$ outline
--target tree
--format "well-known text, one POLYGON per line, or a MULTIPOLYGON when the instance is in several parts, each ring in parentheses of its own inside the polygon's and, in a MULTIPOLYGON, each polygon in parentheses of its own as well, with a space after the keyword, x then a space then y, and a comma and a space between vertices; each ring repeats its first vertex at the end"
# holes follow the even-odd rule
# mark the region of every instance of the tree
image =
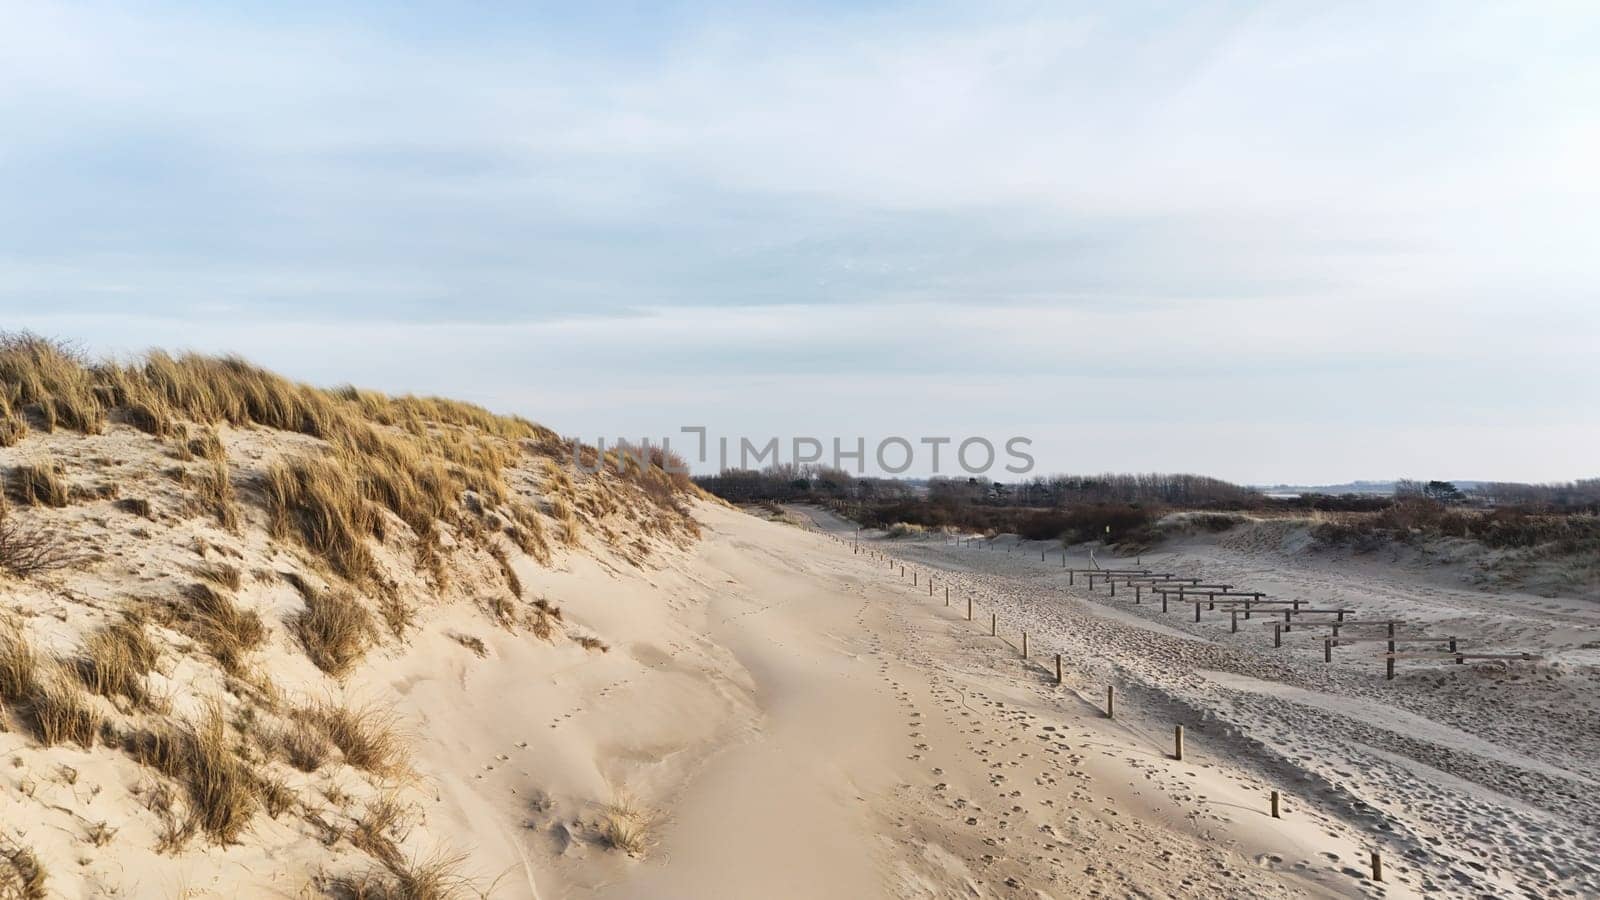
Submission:
POLYGON ((1430 480, 1423 490, 1424 495, 1431 499, 1441 502, 1459 502, 1464 500, 1464 494, 1452 482, 1436 480, 1430 480))

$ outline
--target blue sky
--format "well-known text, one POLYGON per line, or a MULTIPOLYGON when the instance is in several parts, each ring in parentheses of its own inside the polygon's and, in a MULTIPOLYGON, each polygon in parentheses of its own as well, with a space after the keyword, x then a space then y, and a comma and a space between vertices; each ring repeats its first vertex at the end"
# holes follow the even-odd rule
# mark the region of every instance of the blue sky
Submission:
POLYGON ((1591 476, 1600 423, 1600 166, 1600 15, 1591 4, 671 4, 117 4, 0 3, 0 323, 73 338, 110 353, 156 346, 239 352, 301 379, 467 397, 580 436, 675 434, 685 424, 732 436, 1030 435, 1041 471, 1190 470, 1251 482, 1435 476, 1544 480, 1591 476))

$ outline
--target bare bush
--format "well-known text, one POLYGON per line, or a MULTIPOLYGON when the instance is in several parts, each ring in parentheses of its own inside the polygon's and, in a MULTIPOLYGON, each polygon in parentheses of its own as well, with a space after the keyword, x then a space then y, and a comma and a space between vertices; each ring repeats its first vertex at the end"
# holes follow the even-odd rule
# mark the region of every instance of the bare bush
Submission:
POLYGON ((25 578, 73 565, 84 558, 82 554, 72 549, 59 530, 40 523, 26 521, 8 513, 0 502, 0 569, 14 577, 25 578))

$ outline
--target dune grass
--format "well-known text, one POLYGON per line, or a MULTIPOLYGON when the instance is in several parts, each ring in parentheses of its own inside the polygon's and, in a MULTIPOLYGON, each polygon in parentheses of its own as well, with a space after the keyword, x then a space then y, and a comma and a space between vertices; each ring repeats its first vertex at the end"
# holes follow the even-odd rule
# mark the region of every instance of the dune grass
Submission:
MULTIPOLYGON (((338 575, 364 586, 377 575, 367 539, 386 537, 383 509, 409 526, 418 538, 418 566, 443 579, 443 565, 438 561, 436 523, 462 524, 464 497, 480 505, 504 506, 510 497, 503 472, 526 452, 545 456, 561 542, 575 546, 582 535, 570 476, 550 458, 577 450, 597 454, 521 417, 497 415, 472 404, 431 397, 393 397, 349 387, 324 389, 296 383, 237 358, 151 352, 129 363, 92 363, 74 347, 28 333, 0 334, 0 423, 17 423, 8 430, 15 442, 31 416, 43 431, 65 428, 92 434, 104 430, 109 414, 155 435, 179 437, 179 455, 210 461, 213 465, 191 480, 202 502, 227 530, 238 528, 238 510, 218 428, 259 426, 299 433, 326 441, 326 451, 280 461, 266 475, 263 487, 274 537, 295 539, 338 575)), ((687 481, 661 468, 672 461, 658 454, 628 468, 624 476, 656 500, 677 506, 674 492, 692 490, 687 481)), ((520 549, 544 563, 549 561, 549 542, 538 514, 511 509, 516 528, 508 533, 520 549)), ((59 505, 71 498, 56 471, 46 469, 24 473, 26 502, 59 505)))
POLYGON ((13 468, 6 478, 10 499, 25 506, 42 506, 60 508, 67 506, 72 501, 72 492, 65 478, 64 468, 55 460, 46 459, 38 461, 22 463, 13 468))
POLYGON ((234 752, 221 706, 214 702, 208 705, 197 723, 173 723, 151 731, 140 732, 130 738, 130 752, 140 763, 151 767, 183 785, 188 795, 190 807, 187 825, 203 831, 219 844, 235 844, 261 805, 260 782, 246 763, 234 752))
POLYGON ((297 713, 306 721, 316 726, 330 742, 340 750, 347 764, 383 777, 400 777, 410 774, 408 752, 397 728, 397 717, 391 710, 375 705, 353 706, 322 701, 297 713))
POLYGON ((0 843, 0 900, 44 900, 48 895, 47 887, 48 879, 47 870, 36 854, 27 848, 11 844, 8 839, 0 843))
POLYGON ((329 675, 341 676, 350 670, 365 654, 371 642, 376 639, 377 631, 372 614, 349 590, 340 589, 328 591, 311 591, 304 595, 306 607, 294 620, 294 630, 312 662, 329 675))
POLYGON ((465 857, 436 856, 429 858, 385 863, 382 868, 357 875, 336 878, 331 885, 334 895, 342 900, 466 900, 487 895, 473 887, 469 879, 458 873, 465 857))
POLYGON ((141 621, 127 621, 110 624, 92 633, 84 642, 83 653, 79 660, 78 671, 85 686, 93 693, 107 697, 123 697, 138 706, 147 704, 149 699, 142 678, 154 668, 160 650, 146 632, 141 621))

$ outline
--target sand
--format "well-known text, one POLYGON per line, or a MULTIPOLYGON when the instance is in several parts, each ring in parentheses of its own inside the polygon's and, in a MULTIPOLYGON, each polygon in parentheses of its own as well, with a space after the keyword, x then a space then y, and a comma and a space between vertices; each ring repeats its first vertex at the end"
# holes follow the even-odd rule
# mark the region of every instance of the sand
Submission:
MULTIPOLYGON (((550 566, 515 560, 527 593, 560 603, 564 638, 550 643, 495 626, 469 603, 425 607, 407 644, 382 648, 336 688, 339 698, 391 708, 411 744, 415 777, 395 787, 414 811, 392 835, 408 859, 455 856, 473 891, 496 897, 1291 897, 1594 893, 1593 719, 1570 672, 1488 675, 1476 667, 1411 669, 1391 684, 1354 648, 1330 668, 1303 646, 1274 653, 1260 632, 1230 636, 1215 616, 1200 625, 1069 587, 1033 547, 1012 554, 953 547, 941 538, 849 544, 854 527, 815 510, 797 510, 810 529, 700 502, 701 540, 632 559, 597 541, 558 554, 550 566), (628 853, 607 837, 607 818, 622 804, 640 837, 628 853), (876 556, 886 551, 915 567, 917 587, 876 556), (1186 726, 1186 758, 1172 759, 1173 725, 1186 726), (1385 854, 1387 881, 1370 880, 1369 853, 1385 854), (1103 715, 1105 686, 1118 688, 1117 718, 1103 715), (1065 654, 1064 685, 1054 683, 1053 653, 1065 654), (1268 815, 1270 791, 1281 791, 1283 818, 1268 815), (965 620, 965 597, 977 599, 980 621, 965 620), (1028 629, 1033 659, 1018 653, 1021 629, 1028 629), (988 636, 987 613, 997 613, 1000 635, 988 636)), ((323 896, 327 875, 372 865, 337 831, 331 838, 297 819, 256 820, 241 845, 161 854, 139 791, 151 776, 114 752, 32 747, 22 734, 0 734, 0 758, 23 761, 0 775, 7 837, 32 847, 50 868, 52 896, 323 896), (84 834, 99 819, 119 829, 115 841, 96 847, 84 834)), ((1277 564, 1268 555, 1210 544, 1181 547, 1169 565, 1226 578, 1368 595, 1390 575, 1277 564)), ((326 773, 291 786, 317 799, 329 823, 356 818, 379 786, 326 773)), ((1558 604, 1543 617, 1506 615, 1498 633, 1519 640, 1585 638, 1592 626, 1581 606, 1558 604)), ((1391 601, 1453 615, 1453 590, 1400 580, 1391 601)), ((260 655, 290 685, 308 664, 280 634, 260 655)), ((249 602, 290 604, 278 588, 249 602)))
MULTIPOLYGON (((1454 665, 1438 660, 1402 661, 1395 681, 1383 680, 1382 642, 1339 648, 1333 664, 1323 663, 1321 636, 1293 634, 1277 649, 1258 618, 1231 633, 1227 613, 1208 610, 1197 625, 1187 604, 1163 616, 1158 603, 1135 604, 1131 591, 1088 591, 1081 576, 1069 587, 1058 547, 1002 537, 986 550, 945 537, 890 541, 871 535, 866 543, 949 585, 956 596, 975 596, 981 610, 997 612, 1002 635, 1028 630, 1034 646, 1065 653, 1082 684, 1117 683, 1127 715, 1145 719, 1154 734, 1181 720, 1200 757, 1294 793, 1298 806, 1333 817, 1389 856, 1390 882, 1444 895, 1594 896, 1600 889, 1600 805, 1596 801, 1600 715, 1595 696, 1598 675, 1583 646, 1600 639, 1600 609, 1591 602, 1462 587, 1455 572, 1370 558, 1295 552, 1292 541, 1264 540, 1258 531, 1243 529, 1231 534, 1182 538, 1141 559, 1148 567, 1316 601, 1318 606, 1358 608, 1364 618, 1399 617, 1430 633, 1457 634, 1477 652, 1535 651, 1539 662, 1454 665)), ((854 526, 811 510, 819 525, 838 534, 854 534, 854 526)), ((1101 551, 1097 562, 1107 568, 1135 563, 1101 551)), ((1088 566, 1087 550, 1079 547, 1067 562, 1088 566)))

